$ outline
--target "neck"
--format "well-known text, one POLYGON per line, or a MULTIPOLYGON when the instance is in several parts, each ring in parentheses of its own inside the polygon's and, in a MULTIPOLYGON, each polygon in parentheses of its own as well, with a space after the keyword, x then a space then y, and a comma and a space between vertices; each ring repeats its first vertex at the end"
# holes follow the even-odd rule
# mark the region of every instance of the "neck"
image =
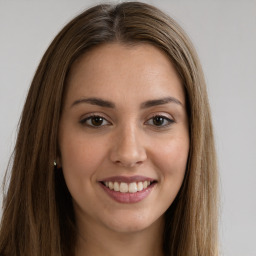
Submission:
POLYGON ((151 256, 163 256, 163 248, 162 250, 163 238, 158 234, 163 234, 164 224, 163 217, 154 223, 149 227, 143 230, 136 231, 130 232, 116 232, 105 227, 95 225, 95 223, 82 223, 78 221, 78 233, 79 231, 78 240, 76 246, 75 256, 103 256, 101 255, 110 256, 115 256, 119 255, 126 256, 130 255, 151 256))

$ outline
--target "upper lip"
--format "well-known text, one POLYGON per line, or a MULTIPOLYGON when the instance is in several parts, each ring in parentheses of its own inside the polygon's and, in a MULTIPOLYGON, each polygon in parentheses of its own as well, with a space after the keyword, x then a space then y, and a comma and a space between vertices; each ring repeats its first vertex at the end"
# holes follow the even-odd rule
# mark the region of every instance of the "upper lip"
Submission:
POLYGON ((112 181, 128 183, 136 182, 151 181, 149 182, 155 181, 155 179, 143 176, 139 176, 137 175, 135 176, 114 176, 110 177, 100 180, 100 182, 105 182, 112 181))

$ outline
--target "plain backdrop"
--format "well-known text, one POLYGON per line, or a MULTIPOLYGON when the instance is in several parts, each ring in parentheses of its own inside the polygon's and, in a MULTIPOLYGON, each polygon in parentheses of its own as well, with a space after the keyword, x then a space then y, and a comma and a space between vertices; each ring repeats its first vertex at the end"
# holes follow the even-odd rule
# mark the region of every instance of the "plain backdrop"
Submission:
MULTIPOLYGON (((176 19, 189 35, 197 50, 205 73, 212 111, 216 140, 221 186, 221 209, 220 229, 221 251, 224 256, 256 256, 256 1, 250 0, 219 0, 215 1, 191 0, 154 0, 144 1, 160 8, 176 19)), ((73 17, 86 8, 100 1, 78 0, 71 1, 65 0, 5 0, 0 0, 0 143, 0 181, 2 181, 8 161, 14 145, 17 125, 28 89, 34 73, 44 52, 58 31, 73 17)))

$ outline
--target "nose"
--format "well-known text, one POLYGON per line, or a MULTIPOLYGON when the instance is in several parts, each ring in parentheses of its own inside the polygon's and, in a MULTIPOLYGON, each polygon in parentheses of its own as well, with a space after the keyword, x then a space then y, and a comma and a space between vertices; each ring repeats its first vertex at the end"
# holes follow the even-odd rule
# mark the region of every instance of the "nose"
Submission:
POLYGON ((131 126, 127 126, 125 127, 120 127, 120 131, 115 135, 115 139, 113 140, 113 144, 110 157, 112 162, 121 166, 131 168, 141 164, 147 159, 147 155, 145 146, 144 145, 142 136, 140 136, 138 129, 138 128, 131 126))

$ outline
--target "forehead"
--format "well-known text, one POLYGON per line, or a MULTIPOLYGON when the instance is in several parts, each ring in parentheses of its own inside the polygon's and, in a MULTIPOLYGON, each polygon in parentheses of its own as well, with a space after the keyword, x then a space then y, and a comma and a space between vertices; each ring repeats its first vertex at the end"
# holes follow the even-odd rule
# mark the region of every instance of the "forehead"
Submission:
POLYGON ((72 65, 67 81, 67 99, 82 96, 90 96, 99 97, 101 96, 123 98, 127 97, 129 93, 139 95, 147 100, 147 98, 151 98, 155 93, 157 97, 163 97, 170 93, 176 95, 169 95, 178 97, 181 102, 185 103, 183 88, 181 84, 180 80, 174 67, 167 55, 157 48, 149 44, 127 45, 116 43, 112 43, 99 46, 93 49, 82 56, 72 65))

